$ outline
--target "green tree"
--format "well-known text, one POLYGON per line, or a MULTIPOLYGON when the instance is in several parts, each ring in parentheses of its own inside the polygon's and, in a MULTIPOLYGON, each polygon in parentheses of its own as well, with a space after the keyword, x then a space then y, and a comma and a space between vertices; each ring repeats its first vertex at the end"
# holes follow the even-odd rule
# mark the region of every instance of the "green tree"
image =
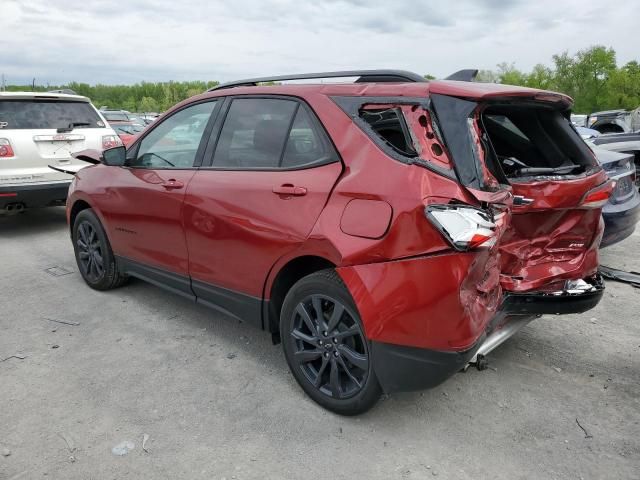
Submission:
POLYGON ((139 110, 144 113, 151 112, 158 112, 159 108, 158 102, 155 98, 148 96, 144 96, 141 100, 139 106, 139 110))

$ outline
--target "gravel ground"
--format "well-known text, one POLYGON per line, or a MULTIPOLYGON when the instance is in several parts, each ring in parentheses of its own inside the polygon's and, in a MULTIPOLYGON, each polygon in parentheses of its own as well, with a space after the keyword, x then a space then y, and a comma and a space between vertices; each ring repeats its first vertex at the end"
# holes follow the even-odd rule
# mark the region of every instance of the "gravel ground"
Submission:
MULTIPOLYGON (((76 268, 61 207, 0 219, 0 360, 18 354, 0 363, 0 479, 112 479, 135 478, 172 479, 351 479, 500 478, 640 479, 640 326, 638 315, 640 289, 610 281, 600 306, 586 314, 540 318, 490 355, 490 370, 462 372, 434 390, 388 397, 363 417, 343 418, 323 410, 307 399, 290 375, 279 346, 272 346, 268 335, 139 281, 105 294, 86 288, 76 268), (134 445, 126 455, 118 456, 111 450, 126 440, 134 445)), ((640 271, 640 233, 602 252, 603 264, 640 271)))

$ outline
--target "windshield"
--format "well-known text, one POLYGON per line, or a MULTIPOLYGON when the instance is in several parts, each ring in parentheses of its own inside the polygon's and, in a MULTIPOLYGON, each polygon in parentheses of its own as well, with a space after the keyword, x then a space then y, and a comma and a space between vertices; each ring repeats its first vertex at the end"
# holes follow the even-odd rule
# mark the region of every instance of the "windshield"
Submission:
POLYGON ((102 111, 103 116, 104 116, 107 121, 128 121, 130 120, 127 114, 123 112, 117 111, 102 111))
POLYGON ((143 131, 144 127, 140 125, 132 124, 111 124, 112 128, 118 133, 122 133, 126 134, 135 135, 143 131))
POLYGON ((47 129, 70 128, 101 128, 105 126, 94 108, 87 102, 47 100, 0 100, 0 125, 5 129, 47 129))

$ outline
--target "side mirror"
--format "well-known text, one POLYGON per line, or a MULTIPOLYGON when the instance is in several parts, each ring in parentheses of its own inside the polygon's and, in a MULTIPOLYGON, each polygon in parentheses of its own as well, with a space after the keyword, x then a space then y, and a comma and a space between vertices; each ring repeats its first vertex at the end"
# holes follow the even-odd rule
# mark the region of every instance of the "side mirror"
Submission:
POLYGON ((126 148, 123 146, 118 146, 103 151, 101 160, 104 165, 113 166, 123 166, 126 161, 126 148))

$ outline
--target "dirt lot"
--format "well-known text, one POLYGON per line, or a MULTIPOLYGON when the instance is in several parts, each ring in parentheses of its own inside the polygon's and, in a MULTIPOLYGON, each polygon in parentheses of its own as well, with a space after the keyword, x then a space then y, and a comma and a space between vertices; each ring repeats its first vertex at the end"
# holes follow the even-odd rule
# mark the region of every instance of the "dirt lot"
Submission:
MULTIPOLYGON (((290 375, 280 349, 271 345, 269 336, 140 281, 104 294, 86 288, 76 268, 64 218, 63 208, 29 212, 0 222, 0 359, 19 354, 0 363, 0 479, 246 479, 439 478, 462 479, 507 478, 640 479, 640 289, 609 281, 603 302, 594 310, 582 315, 540 318, 489 356, 492 370, 462 372, 435 390, 391 396, 360 418, 343 418, 324 411, 307 399, 290 375), (111 449, 126 440, 136 446, 124 456, 115 456, 111 449), (149 436, 143 451, 143 435, 149 436)), ((603 264, 640 271, 640 233, 602 253, 603 264)))

